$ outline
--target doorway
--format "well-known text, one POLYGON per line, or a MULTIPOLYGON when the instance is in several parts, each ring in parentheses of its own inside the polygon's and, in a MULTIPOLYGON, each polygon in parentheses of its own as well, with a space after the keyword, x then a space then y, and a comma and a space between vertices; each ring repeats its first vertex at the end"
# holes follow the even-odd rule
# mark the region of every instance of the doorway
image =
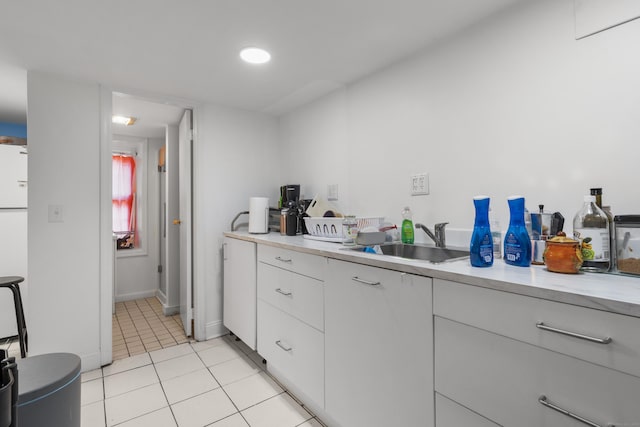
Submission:
MULTIPOLYGON (((180 251, 180 183, 178 162, 179 156, 179 125, 186 108, 114 92, 112 96, 112 114, 135 118, 133 125, 112 124, 112 150, 116 155, 129 156, 135 159, 135 176, 132 186, 135 190, 128 202, 129 215, 123 224, 115 242, 114 257, 114 295, 115 307, 112 316, 112 349, 113 359, 155 350, 188 341, 180 316, 181 310, 180 251)), ((113 218, 121 214, 114 207, 113 218)), ((114 188, 118 185, 114 179, 114 188)))

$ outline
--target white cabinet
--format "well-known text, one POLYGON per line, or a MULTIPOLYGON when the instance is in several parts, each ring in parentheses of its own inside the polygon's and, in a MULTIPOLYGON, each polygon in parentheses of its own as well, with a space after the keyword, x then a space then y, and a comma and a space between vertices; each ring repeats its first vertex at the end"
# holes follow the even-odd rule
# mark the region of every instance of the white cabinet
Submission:
POLYGON ((310 399, 315 408, 324 408, 324 272, 326 265, 326 259, 322 257, 259 244, 258 249, 258 331, 257 349, 260 355, 267 360, 267 369, 302 398, 310 399))
POLYGON ((441 427, 499 427, 498 425, 472 411, 441 395, 436 392, 435 397, 436 426, 441 427))
POLYGON ((0 208, 23 208, 27 207, 27 162, 26 147, 22 146, 8 145, 0 144, 0 208))
MULTIPOLYGON (((640 319, 581 307, 436 279, 434 283, 435 392, 500 425, 519 426, 566 427, 580 425, 576 417, 587 419, 595 425, 640 425, 640 408, 637 404, 640 387, 639 369, 640 351, 637 336, 640 325, 640 319)), ((452 425, 443 421, 438 427, 452 425)))
POLYGON ((431 279, 383 269, 329 259, 325 287, 325 410, 341 427, 433 426, 434 419, 432 323, 432 292, 431 279))
POLYGON ((223 316, 223 324, 253 350, 256 349, 256 267, 256 243, 225 237, 223 247, 224 269, 223 316))

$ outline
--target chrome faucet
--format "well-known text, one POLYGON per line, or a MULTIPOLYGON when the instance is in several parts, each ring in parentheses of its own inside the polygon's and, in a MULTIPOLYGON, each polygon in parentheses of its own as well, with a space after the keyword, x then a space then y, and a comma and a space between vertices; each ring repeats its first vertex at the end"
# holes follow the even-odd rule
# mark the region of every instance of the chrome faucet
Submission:
POLYGON ((435 247, 446 248, 445 226, 449 223, 445 222, 446 223, 438 223, 434 225, 435 234, 427 227, 425 225, 418 223, 414 224, 416 229, 422 229, 435 243, 435 247))

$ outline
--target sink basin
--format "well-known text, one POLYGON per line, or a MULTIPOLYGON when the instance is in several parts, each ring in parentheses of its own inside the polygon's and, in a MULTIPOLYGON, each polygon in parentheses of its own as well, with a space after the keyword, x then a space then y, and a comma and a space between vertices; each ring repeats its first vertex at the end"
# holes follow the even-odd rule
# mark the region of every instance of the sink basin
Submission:
MULTIPOLYGON (((469 257, 469 251, 457 249, 441 248, 416 244, 392 243, 379 245, 384 255, 398 257, 407 259, 422 260, 434 263, 441 263, 465 258, 469 257)), ((354 251, 364 252, 365 247, 360 246, 346 249, 354 251)))

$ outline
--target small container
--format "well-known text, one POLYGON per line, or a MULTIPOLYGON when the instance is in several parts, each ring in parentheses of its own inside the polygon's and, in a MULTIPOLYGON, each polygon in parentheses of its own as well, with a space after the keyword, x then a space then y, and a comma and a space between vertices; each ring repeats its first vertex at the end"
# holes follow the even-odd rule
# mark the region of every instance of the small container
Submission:
POLYGON ((618 215, 614 217, 615 241, 615 255, 617 271, 621 273, 640 275, 640 215, 618 215))
POLYGON ((552 272, 571 274, 575 274, 579 272, 583 263, 581 246, 580 241, 566 237, 565 233, 561 232, 555 237, 546 240, 546 247, 543 256, 544 262, 548 270, 552 272))
POLYGON ((280 234, 282 235, 286 235, 287 226, 287 218, 289 209, 284 207, 281 211, 280 220, 280 234))
POLYGON ((286 219, 286 236, 296 236, 298 229, 298 219, 297 210, 294 208, 289 208, 286 219))
POLYGON ((342 224, 343 236, 343 244, 346 246, 351 246, 355 245, 359 229, 358 226, 358 222, 355 216, 351 215, 347 215, 344 219, 342 224))

